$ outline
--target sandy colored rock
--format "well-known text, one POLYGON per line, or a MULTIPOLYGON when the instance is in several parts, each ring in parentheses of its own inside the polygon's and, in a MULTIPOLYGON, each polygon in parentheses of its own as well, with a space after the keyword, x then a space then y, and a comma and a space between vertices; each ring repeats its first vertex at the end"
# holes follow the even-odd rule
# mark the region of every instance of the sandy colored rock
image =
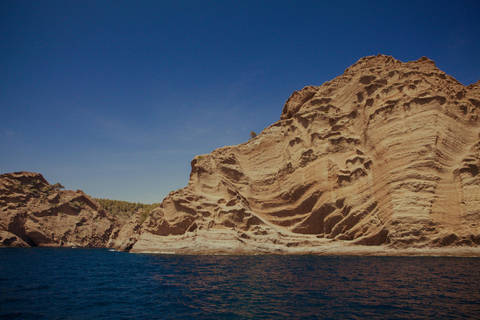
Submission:
POLYGON ((143 225, 142 235, 132 248, 132 252, 208 252, 315 253, 336 251, 341 252, 427 250, 438 252, 476 252, 480 243, 480 124, 480 86, 478 82, 466 87, 437 68, 434 62, 425 57, 413 62, 403 63, 389 56, 378 55, 364 58, 345 70, 344 74, 318 87, 310 86, 292 94, 284 106, 281 119, 247 142, 236 146, 224 147, 194 158, 188 186, 168 195, 159 208, 153 211, 143 225))
POLYGON ((115 220, 110 216, 94 201, 80 190, 74 191, 63 191, 56 185, 50 185, 41 174, 26 172, 0 174, 0 241, 6 246, 53 246, 104 247, 118 226, 115 220))
POLYGON ((131 217, 126 224, 122 226, 119 230, 115 230, 106 246, 109 248, 113 248, 119 251, 129 251, 138 240, 142 232, 142 223, 145 221, 142 218, 142 214, 144 209, 140 209, 133 213, 131 217))
POLYGON ((0 247, 29 247, 29 245, 24 241, 20 238, 14 234, 4 230, 0 230, 0 247))

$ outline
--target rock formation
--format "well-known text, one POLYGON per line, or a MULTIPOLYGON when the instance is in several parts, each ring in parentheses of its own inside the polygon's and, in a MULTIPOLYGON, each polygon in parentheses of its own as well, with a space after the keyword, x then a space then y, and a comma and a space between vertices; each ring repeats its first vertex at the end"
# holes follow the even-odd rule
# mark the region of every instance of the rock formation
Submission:
POLYGON ((474 246, 480 244, 480 83, 465 86, 438 69, 434 62, 425 57, 413 62, 403 63, 389 56, 379 55, 363 58, 345 70, 344 74, 318 87, 310 86, 292 94, 284 106, 281 119, 247 142, 239 145, 220 148, 207 155, 196 156, 191 163, 192 169, 188 186, 170 194, 143 224, 142 235, 132 248, 134 252, 318 252, 325 246, 339 243, 400 248, 440 247, 457 245, 474 246))
POLYGON ((110 238, 117 235, 119 226, 113 217, 107 214, 104 209, 81 191, 61 191, 61 185, 50 185, 41 174, 26 172, 18 172, 0 175, 0 246, 52 246, 105 247, 110 238))
POLYGON ((108 243, 107 242, 107 247, 114 248, 119 251, 129 251, 137 241, 142 231, 142 224, 144 221, 142 214, 145 209, 139 209, 132 213, 130 218, 117 232, 113 233, 108 243))
MULTIPOLYGON (((194 253, 373 253, 369 248, 382 248, 392 254, 407 249, 454 248, 455 254, 480 254, 480 81, 466 87, 439 69, 426 57, 413 62, 403 63, 389 56, 379 55, 363 58, 345 70, 344 74, 320 86, 309 86, 292 94, 285 104, 280 120, 243 144, 224 147, 194 158, 188 186, 169 194, 143 223, 143 217, 150 209, 141 209, 124 225, 106 212, 100 205, 80 191, 60 191, 38 174, 22 172, 0 175, 0 246, 106 246, 133 252, 194 253)), ((451 254, 451 251, 436 251, 440 254, 451 254)))

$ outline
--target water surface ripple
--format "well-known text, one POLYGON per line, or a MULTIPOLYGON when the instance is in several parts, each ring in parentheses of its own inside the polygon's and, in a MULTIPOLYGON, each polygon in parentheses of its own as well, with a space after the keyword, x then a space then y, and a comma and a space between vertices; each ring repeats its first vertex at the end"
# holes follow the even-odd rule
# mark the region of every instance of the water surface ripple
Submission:
POLYGON ((99 249, 26 248, 6 248, 0 250, 0 319, 306 319, 416 319, 420 318, 480 319, 480 258, 418 257, 290 256, 188 256, 132 254, 99 249))

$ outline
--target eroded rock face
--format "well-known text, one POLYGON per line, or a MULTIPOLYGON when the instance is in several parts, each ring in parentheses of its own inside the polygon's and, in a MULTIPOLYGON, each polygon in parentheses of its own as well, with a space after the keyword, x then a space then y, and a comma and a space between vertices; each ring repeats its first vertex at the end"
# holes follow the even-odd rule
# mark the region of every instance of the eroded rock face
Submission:
POLYGON ((29 247, 29 245, 24 241, 20 238, 14 234, 4 230, 0 230, 0 247, 29 247))
POLYGON ((142 218, 142 214, 144 209, 140 209, 135 211, 127 222, 117 231, 111 236, 109 242, 107 243, 107 247, 115 249, 119 251, 129 251, 137 241, 142 231, 142 223, 145 221, 142 218))
POLYGON ((218 149, 207 155, 197 156, 193 159, 189 185, 169 195, 158 209, 153 211, 145 223, 142 235, 131 251, 162 251, 164 247, 176 250, 199 247, 207 250, 221 233, 225 243, 233 241, 230 247, 269 251, 273 248, 312 247, 323 245, 326 241, 339 240, 354 244, 385 245, 392 247, 434 247, 450 245, 480 245, 480 124, 480 86, 478 82, 466 87, 437 68, 432 60, 422 58, 413 62, 403 63, 388 56, 379 55, 362 58, 338 77, 318 87, 311 86, 293 94, 286 102, 280 120, 246 143, 218 149))
POLYGON ((0 174, 0 246, 55 246, 104 247, 107 243, 111 236, 117 236, 119 224, 110 216, 94 201, 80 190, 74 191, 63 191, 55 185, 50 185, 41 174, 26 172, 0 174))

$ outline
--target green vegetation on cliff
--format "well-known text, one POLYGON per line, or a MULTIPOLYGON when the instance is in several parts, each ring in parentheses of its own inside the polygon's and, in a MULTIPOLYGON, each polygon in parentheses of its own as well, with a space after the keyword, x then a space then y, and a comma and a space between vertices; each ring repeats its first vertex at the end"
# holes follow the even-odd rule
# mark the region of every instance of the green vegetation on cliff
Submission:
POLYGON ((132 217, 132 215, 141 210, 141 218, 142 222, 146 219, 151 211, 159 205, 158 203, 153 204, 149 204, 135 203, 124 201, 114 200, 98 198, 94 198, 105 210, 113 216, 120 220, 126 221, 132 217))

